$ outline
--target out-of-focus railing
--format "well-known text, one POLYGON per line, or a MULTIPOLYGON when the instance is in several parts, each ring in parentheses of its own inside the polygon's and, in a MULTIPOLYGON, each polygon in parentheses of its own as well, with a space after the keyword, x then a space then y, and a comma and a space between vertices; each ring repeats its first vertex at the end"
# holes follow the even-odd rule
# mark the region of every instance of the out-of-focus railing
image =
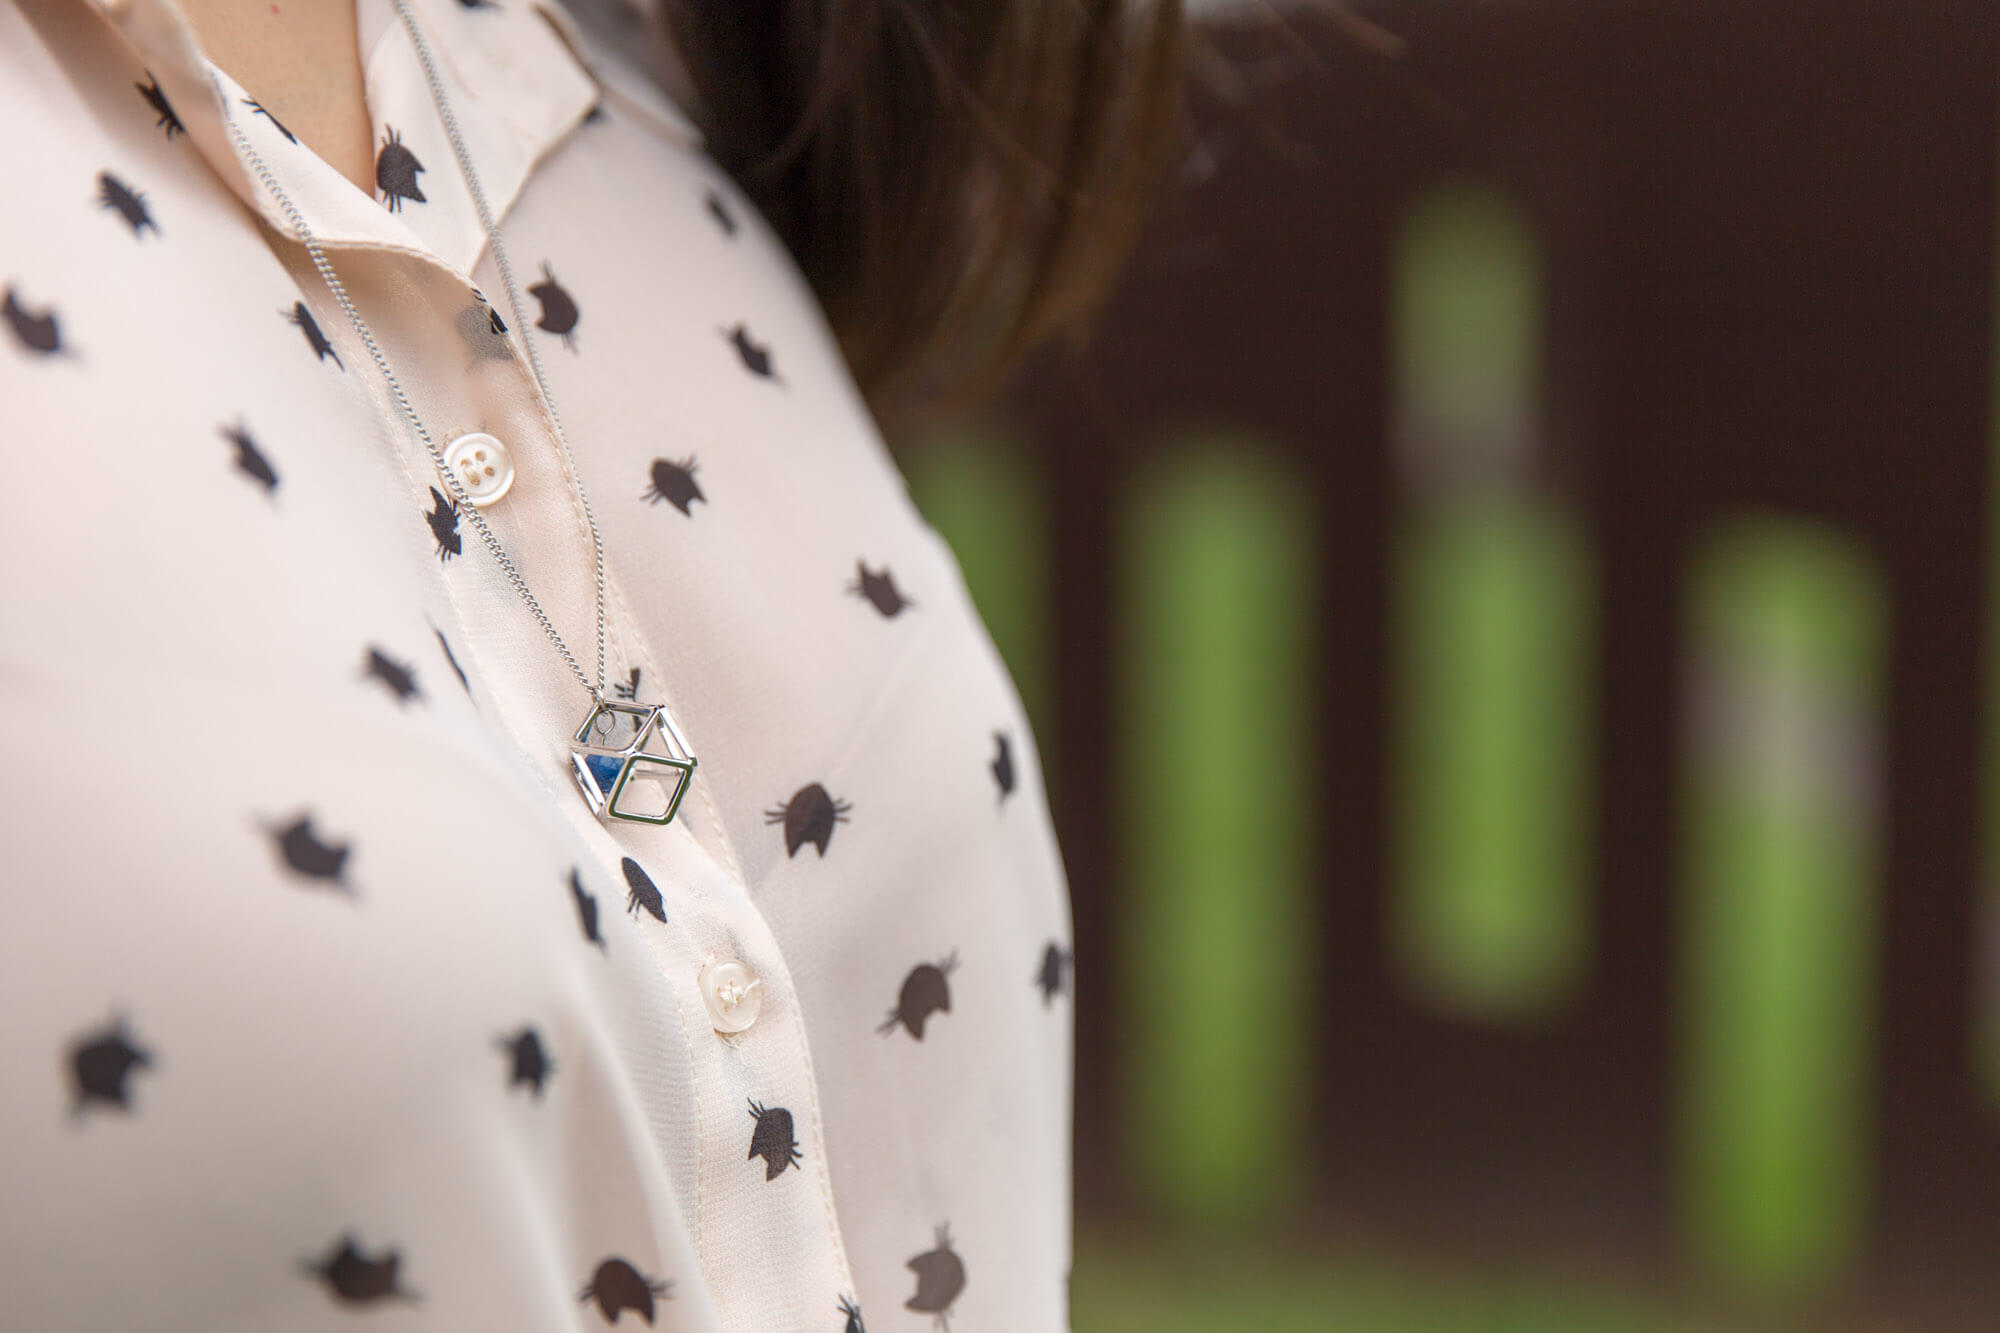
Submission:
POLYGON ((1975 3, 1374 5, 1402 54, 1308 15, 1217 37, 1254 84, 1252 108, 1207 112, 1200 181, 1154 239, 1083 362, 1051 362, 993 419, 908 446, 913 488, 959 557, 1036 720, 1077 908, 1079 1192, 1085 1215, 1362 1226, 1416 1245, 1505 1255, 1556 1251, 1941 1322, 2000 1307, 2000 1127, 1985 1089, 1995 811, 2000 798, 2000 653, 1991 652, 1993 295, 2000 16, 1975 3))

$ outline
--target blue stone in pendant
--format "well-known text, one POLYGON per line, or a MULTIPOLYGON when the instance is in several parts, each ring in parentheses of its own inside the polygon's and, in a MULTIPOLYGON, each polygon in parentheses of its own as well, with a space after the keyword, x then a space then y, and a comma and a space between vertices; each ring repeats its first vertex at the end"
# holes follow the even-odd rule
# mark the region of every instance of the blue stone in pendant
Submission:
POLYGON ((591 773, 601 791, 608 793, 615 782, 624 763, 623 759, 616 756, 590 754, 582 756, 584 763, 591 773))

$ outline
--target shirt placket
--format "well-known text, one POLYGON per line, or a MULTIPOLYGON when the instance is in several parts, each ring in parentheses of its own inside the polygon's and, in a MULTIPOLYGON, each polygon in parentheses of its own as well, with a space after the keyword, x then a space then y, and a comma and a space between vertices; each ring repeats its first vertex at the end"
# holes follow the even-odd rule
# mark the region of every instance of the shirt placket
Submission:
MULTIPOLYGON (((725 1328, 814 1327, 852 1293, 827 1168, 816 1084, 802 1016, 784 957, 754 902, 699 769, 681 812, 667 828, 598 825, 569 781, 565 741, 588 707, 588 696, 539 628, 516 589, 479 540, 461 502, 456 524, 435 524, 441 566, 482 701, 545 789, 550 803, 617 877, 654 965, 669 984, 675 1007, 630 1039, 682 1047, 697 1138, 694 1171, 674 1174, 683 1215, 691 1219, 704 1281, 725 1328)), ((563 466, 553 421, 517 342, 491 255, 470 283, 425 253, 350 241, 328 252, 414 409, 440 448, 470 432, 489 434, 505 449, 515 474, 505 496, 480 512, 586 673, 595 676, 595 566, 582 506, 563 466), (496 309, 510 333, 492 332, 496 309)), ((702 753, 699 709, 686 709, 622 606, 615 578, 606 572, 612 679, 635 666, 650 686, 641 693, 688 717, 698 759, 702 753)), ((413 508, 437 515, 447 487, 420 439, 399 418, 389 393, 377 391, 377 410, 408 480, 413 508)), ((368 355, 322 288, 313 313, 340 354, 373 381, 368 355)), ((666 1161, 686 1148, 669 1105, 650 1117, 666 1161)), ((303 291, 315 291, 316 273, 301 249, 287 259, 303 291)))

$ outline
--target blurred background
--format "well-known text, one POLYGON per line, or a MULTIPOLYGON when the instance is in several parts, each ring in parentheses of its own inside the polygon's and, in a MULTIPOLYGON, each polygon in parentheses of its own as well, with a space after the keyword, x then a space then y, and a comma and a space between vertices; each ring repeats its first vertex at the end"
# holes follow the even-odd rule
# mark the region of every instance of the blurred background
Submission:
POLYGON ((1075 899, 1079 1333, 1235 1329, 1612 1331, 2000 1329, 2000 693, 1993 468, 2000 11, 1988 2, 1408 0, 1337 7, 1206 7, 1213 54, 1184 181, 1086 352, 1049 358, 997 405, 897 442, 919 504, 953 546, 1033 717, 1075 899))

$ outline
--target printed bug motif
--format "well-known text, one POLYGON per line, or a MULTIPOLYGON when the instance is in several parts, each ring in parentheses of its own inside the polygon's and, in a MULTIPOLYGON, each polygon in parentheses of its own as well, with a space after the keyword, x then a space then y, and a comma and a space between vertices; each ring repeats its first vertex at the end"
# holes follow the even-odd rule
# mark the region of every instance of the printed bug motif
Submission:
POLYGON ((219 428, 221 435, 235 448, 234 464, 238 470, 263 486, 268 494, 274 492, 278 484, 278 475, 270 462, 257 446, 245 426, 240 423, 219 428))
POLYGON ((448 664, 461 683, 462 688, 470 695, 469 679, 457 660, 447 640, 442 631, 433 626, 434 633, 448 664))
POLYGON ((622 869, 629 887, 627 911, 634 916, 642 909, 664 925, 668 921, 661 893, 650 877, 636 861, 629 856, 622 859, 622 869))
POLYGON ((739 322, 730 328, 720 331, 735 349, 745 369, 757 377, 783 383, 776 375, 768 345, 758 343, 750 334, 745 324, 739 322))
POLYGON ((30 310, 20 299, 14 286, 10 283, 0 304, 0 311, 14 336, 24 349, 43 355, 52 355, 64 350, 57 318, 51 306, 38 311, 30 310))
POLYGON ((389 211, 399 212, 403 201, 428 202, 416 178, 426 169, 402 140, 399 132, 392 127, 385 127, 385 135, 376 160, 376 184, 389 211))
POLYGON ((766 1181, 775 1180, 788 1167, 797 1165, 803 1158, 794 1135, 794 1122, 791 1113, 784 1107, 766 1108, 754 1100, 749 1103, 749 1112, 756 1122, 746 1161, 762 1157, 766 1165, 766 1181))
POLYGON ((134 87, 138 90, 149 106, 156 114, 156 128, 164 129, 166 138, 170 140, 177 134, 185 134, 185 128, 160 88, 156 78, 147 72, 147 83, 134 83, 134 87))
POLYGON ((886 565, 878 572, 869 570, 864 561, 857 560, 857 579, 848 586, 848 591, 866 600, 885 618, 893 618, 905 609, 916 605, 898 590, 891 572, 886 565))
POLYGON ((708 212, 726 236, 734 237, 739 229, 736 218, 719 192, 712 188, 706 192, 705 205, 708 212))
POLYGON ((698 467, 693 455, 679 461, 655 459, 650 468, 650 489, 641 497, 652 503, 667 501, 685 515, 691 514, 691 503, 707 499, 693 476, 698 467))
POLYGON ((851 1297, 843 1295, 837 1308, 839 1313, 846 1317, 842 1333, 866 1333, 860 1309, 851 1297))
POLYGON ((347 860, 352 850, 351 844, 323 841, 313 829, 313 817, 310 812, 302 812, 289 822, 267 827, 266 831, 274 840, 285 867, 297 876, 351 892, 344 878, 347 860))
POLYGON ((296 145, 298 140, 295 134, 291 131, 272 113, 257 100, 245 97, 241 102, 252 109, 253 114, 262 115, 279 131, 288 142, 296 145))
POLYGON ((160 229, 148 210, 143 194, 133 189, 107 171, 100 171, 97 178, 99 207, 116 212, 131 228, 135 238, 142 237, 145 230, 150 227, 157 236, 160 229))
POLYGON ((498 1046, 508 1057, 510 1064, 508 1083, 509 1088, 525 1085, 529 1087, 536 1099, 540 1099, 547 1080, 557 1066, 545 1049, 536 1030, 532 1026, 524 1025, 514 1034, 497 1039, 498 1046))
POLYGON ((605 109, 603 99, 599 97, 588 109, 582 119, 582 123, 592 125, 601 123, 607 119, 607 113, 605 109))
POLYGON ((1058 941, 1050 940, 1046 946, 1033 981, 1042 992, 1045 1008, 1049 1007, 1056 996, 1065 992, 1073 965, 1073 953, 1059 945, 1058 941))
POLYGON ((457 0, 460 7, 468 11, 481 10, 497 10, 501 7, 493 0, 457 0))
POLYGON ((901 1025, 915 1040, 923 1040, 927 1022, 935 1013, 949 1013, 951 1009, 949 977, 958 964, 955 949, 937 964, 923 963, 913 968, 902 984, 897 1004, 877 1031, 885 1036, 901 1025))
POLYGON ((309 347, 322 363, 330 356, 338 368, 344 370, 344 364, 339 355, 325 336, 304 302, 300 300, 295 302, 291 310, 279 312, 285 319, 300 329, 309 347))
POLYGON ((433 499, 433 508, 427 516, 427 521, 438 548, 440 563, 462 553, 462 541, 458 529, 458 505, 432 485, 430 492, 433 499))
POLYGON ((633 667, 630 671, 627 680, 613 683, 613 691, 616 696, 630 700, 635 698, 640 685, 641 668, 633 667))
POLYGON ((992 733, 996 746, 996 754, 988 765, 999 791, 999 800, 1003 802, 1014 791, 1016 778, 1009 738, 1006 733, 997 730, 992 733))
POLYGON ((126 1111, 133 1109, 127 1082, 133 1071, 149 1069, 152 1064, 152 1055, 134 1042, 123 1015, 115 1017, 104 1027, 87 1032, 72 1042, 68 1056, 72 1087, 71 1117, 79 1119, 94 1104, 126 1111))
POLYGON ((542 266, 544 280, 529 287, 529 293, 541 303, 541 314, 536 323, 538 328, 560 337, 570 350, 576 351, 575 331, 580 318, 580 311, 572 295, 557 280, 546 260, 542 266))
POLYGON ((475 289, 473 293, 479 304, 487 311, 489 330, 494 336, 503 336, 507 333, 508 327, 496 308, 484 297, 483 293, 475 289))
POLYGON ((906 1265, 917 1277, 916 1291, 905 1304, 905 1308, 916 1312, 934 1314, 940 1329, 948 1329, 949 1308, 966 1286, 966 1269, 962 1259, 952 1248, 948 1222, 936 1228, 934 1248, 912 1258, 906 1265))
POLYGON ((483 360, 505 360, 512 356, 512 345, 505 336, 507 326, 497 311, 481 299, 463 309, 455 317, 453 326, 472 354, 471 366, 483 360))
POLYGON ((380 681, 395 697, 399 705, 406 704, 412 699, 421 699, 422 695, 411 666, 396 662, 372 644, 367 650, 363 671, 364 677, 380 681))
POLYGON ((671 1298, 671 1283, 647 1278, 623 1258, 611 1257, 600 1263, 579 1297, 584 1303, 596 1302, 599 1312, 605 1320, 615 1324, 626 1310, 632 1311, 649 1326, 653 1325, 656 1309, 655 1298, 671 1298))
POLYGON ((766 824, 782 823, 788 858, 793 857, 808 843, 814 845, 823 859, 837 823, 846 822, 852 805, 844 800, 834 800, 821 783, 813 782, 801 787, 783 805, 764 812, 766 824))
POLYGON ((305 1271, 322 1279, 330 1295, 343 1305, 365 1305, 394 1299, 414 1304, 420 1300, 418 1295, 401 1287, 398 1281, 402 1256, 393 1248, 382 1251, 380 1257, 369 1257, 351 1232, 342 1235, 327 1257, 318 1261, 308 1260, 301 1262, 305 1271))
POLYGON ((584 888, 579 870, 573 867, 570 873, 569 886, 576 907, 583 936, 587 942, 596 944, 602 952, 609 952, 606 943, 599 931, 597 898, 584 888))

